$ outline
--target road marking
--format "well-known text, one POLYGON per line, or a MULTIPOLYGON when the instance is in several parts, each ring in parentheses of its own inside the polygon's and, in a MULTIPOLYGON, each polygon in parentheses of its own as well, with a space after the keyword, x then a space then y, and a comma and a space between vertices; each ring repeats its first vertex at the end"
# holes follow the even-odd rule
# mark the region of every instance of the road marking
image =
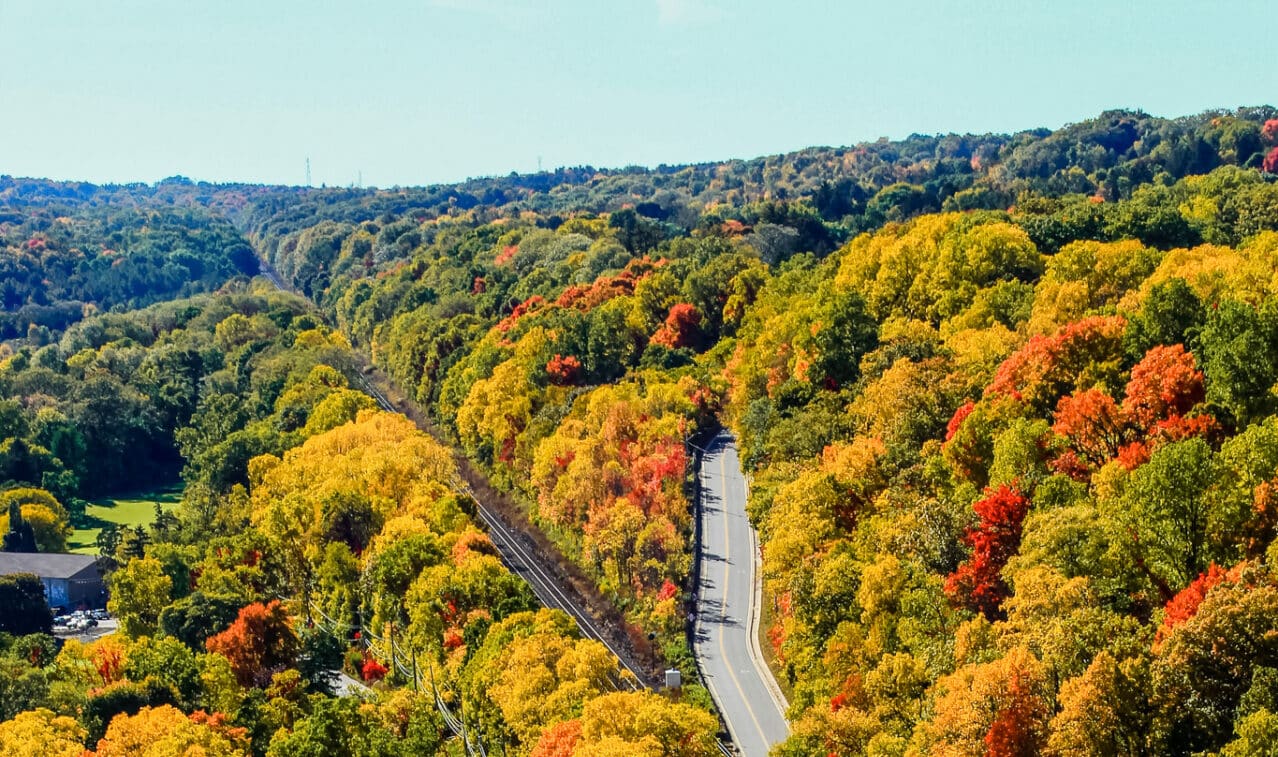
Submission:
MULTIPOLYGON (((721 447, 719 452, 720 472, 723 485, 724 501, 722 507, 724 527, 724 569, 723 606, 726 610, 728 603, 728 586, 730 575, 730 548, 731 542, 728 531, 728 515, 727 500, 728 496, 726 466, 726 455, 721 447)), ((769 740, 756 715, 733 667, 729 662, 724 641, 724 628, 721 624, 719 636, 719 647, 726 668, 741 697, 743 703, 753 723, 765 746, 769 745, 769 740)))

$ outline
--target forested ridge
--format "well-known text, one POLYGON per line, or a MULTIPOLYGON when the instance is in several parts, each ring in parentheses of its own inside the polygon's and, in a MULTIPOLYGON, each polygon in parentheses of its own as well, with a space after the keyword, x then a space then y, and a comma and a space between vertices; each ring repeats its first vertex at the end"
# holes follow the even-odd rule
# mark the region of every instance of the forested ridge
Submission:
POLYGON ((616 662, 502 566, 455 481, 449 450, 353 389, 351 347, 369 354, 623 611, 635 635, 653 634, 667 662, 694 674, 683 631, 691 565, 690 438, 722 422, 738 435, 762 545, 768 646, 791 703, 792 734, 778 755, 1266 754, 1278 741, 1278 575, 1272 567, 1278 470, 1278 112, 1254 108, 1170 120, 1117 111, 1049 133, 923 137, 711 165, 606 171, 584 168, 418 189, 292 189, 193 184, 105 187, 0 179, 0 237, 6 244, 5 317, 13 319, 0 366, 4 493, 46 547, 56 549, 86 496, 181 475, 186 489, 177 515, 102 540, 121 632, 84 646, 36 634, 7 637, 0 746, 49 743, 51 753, 177 752, 196 743, 215 754, 461 753, 430 699, 410 689, 380 646, 331 629, 380 629, 430 663, 462 716, 490 749, 530 755, 713 754, 716 725, 704 690, 690 685, 681 701, 619 690, 616 662), (371 702, 330 697, 325 671, 341 667, 377 686, 371 702), (248 280, 251 247, 318 307, 248 280))

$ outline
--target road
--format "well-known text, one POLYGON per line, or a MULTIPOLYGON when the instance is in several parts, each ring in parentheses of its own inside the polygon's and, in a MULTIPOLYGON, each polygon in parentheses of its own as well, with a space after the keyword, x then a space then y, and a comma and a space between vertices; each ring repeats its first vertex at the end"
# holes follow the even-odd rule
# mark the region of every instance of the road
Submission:
POLYGON ((756 535, 747 518, 745 509, 747 488, 732 435, 722 431, 706 446, 700 470, 702 542, 699 557, 700 581, 695 636, 696 653, 703 674, 738 749, 744 757, 766 757, 771 746, 785 739, 788 733, 783 697, 763 660, 758 641, 758 589, 756 585, 759 552, 756 535))

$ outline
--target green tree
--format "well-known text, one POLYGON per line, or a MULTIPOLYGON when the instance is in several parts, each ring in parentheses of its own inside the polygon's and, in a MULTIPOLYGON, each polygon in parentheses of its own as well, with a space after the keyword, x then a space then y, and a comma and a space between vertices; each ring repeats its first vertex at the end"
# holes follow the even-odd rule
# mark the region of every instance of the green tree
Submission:
POLYGON ((1241 427, 1273 412, 1278 405, 1278 398, 1270 391, 1278 377, 1278 363, 1274 349, 1277 326, 1272 308, 1257 309, 1233 300, 1226 300, 1212 310, 1199 339, 1202 358, 1199 362, 1207 378, 1207 400, 1225 409, 1241 427))
POLYGON ((207 638, 223 631, 234 621, 245 601, 238 597, 196 591, 186 597, 164 607, 159 616, 159 627, 166 635, 174 637, 195 651, 202 651, 207 638))
POLYGON ((37 576, 30 574, 13 574, 0 576, 0 608, 5 608, 0 614, 0 631, 16 635, 24 635, 34 633, 49 633, 52 629, 52 615, 46 599, 43 583, 37 576))
POLYGON ((266 754, 270 757, 327 757, 344 754, 372 757, 390 757, 401 753, 392 734, 374 720, 363 715, 356 700, 348 698, 315 698, 311 713, 296 724, 292 731, 279 731, 271 741, 266 754))
POLYGON ((1214 521, 1208 490, 1215 478, 1215 457, 1209 445, 1199 438, 1167 444, 1155 450, 1149 462, 1132 473, 1123 495, 1112 501, 1101 500, 1102 513, 1124 527, 1131 536, 1130 547, 1138 564, 1143 566, 1167 600, 1207 568, 1209 528, 1214 521))

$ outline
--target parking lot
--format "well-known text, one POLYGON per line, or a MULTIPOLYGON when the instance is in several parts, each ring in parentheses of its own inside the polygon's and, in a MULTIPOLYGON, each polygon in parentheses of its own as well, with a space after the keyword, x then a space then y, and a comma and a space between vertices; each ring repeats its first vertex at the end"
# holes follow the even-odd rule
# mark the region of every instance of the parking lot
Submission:
POLYGON ((69 616, 57 616, 53 630, 55 636, 66 639, 75 639, 85 642, 91 641, 114 632, 118 626, 116 619, 110 617, 103 613, 99 612, 97 617, 92 618, 86 613, 74 613, 69 616))

